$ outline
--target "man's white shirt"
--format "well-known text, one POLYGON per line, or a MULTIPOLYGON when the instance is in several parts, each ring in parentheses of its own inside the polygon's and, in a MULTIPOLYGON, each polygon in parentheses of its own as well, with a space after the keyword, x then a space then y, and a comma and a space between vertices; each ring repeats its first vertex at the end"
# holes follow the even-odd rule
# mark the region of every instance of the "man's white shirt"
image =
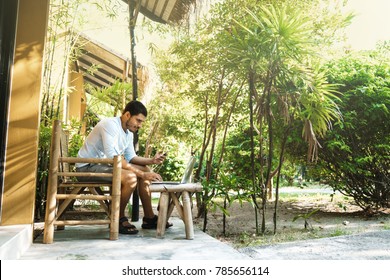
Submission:
MULTIPOLYGON (((117 155, 123 155, 127 162, 130 162, 132 158, 136 156, 133 141, 133 133, 128 130, 124 131, 122 127, 120 117, 112 117, 101 120, 93 129, 87 137, 85 142, 78 153, 78 157, 83 158, 112 158, 117 155)), ((75 166, 80 167, 87 165, 86 163, 79 163, 75 166)))

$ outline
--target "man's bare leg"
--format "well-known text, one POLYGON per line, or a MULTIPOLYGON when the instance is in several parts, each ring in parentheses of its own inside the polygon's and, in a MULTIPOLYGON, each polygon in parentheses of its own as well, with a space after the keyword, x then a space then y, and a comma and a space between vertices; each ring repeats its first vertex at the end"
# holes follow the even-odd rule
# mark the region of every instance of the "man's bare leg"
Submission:
MULTIPOLYGON (((152 205, 151 194, 150 189, 149 187, 151 182, 147 180, 144 180, 138 177, 139 195, 141 200, 144 213, 144 218, 151 220, 156 223, 154 226, 150 227, 150 225, 146 226, 148 227, 141 226, 144 228, 150 229, 151 228, 155 228, 157 226, 157 220, 155 220, 155 216, 152 205)), ((144 172, 150 172, 150 170, 147 166, 143 166, 132 164, 135 167, 143 171, 144 172)), ((173 226, 172 225, 172 223, 167 223, 167 227, 173 226)), ((143 221, 145 224, 145 219, 143 221)), ((146 222, 148 224, 151 222, 146 222)))
MULTIPOLYGON (((155 215, 153 209, 151 199, 151 194, 149 186, 150 186, 151 182, 147 180, 145 180, 138 178, 139 194, 144 212, 144 218, 151 220, 153 219, 155 223, 156 222, 155 226, 157 226, 157 220, 154 219, 155 215)), ((146 166, 141 166, 132 164, 137 168, 138 168, 144 172, 150 172, 150 169, 146 166)), ((174 224, 167 222, 167 228, 172 226, 174 224)), ((143 225, 143 228, 155 228, 153 227, 144 227, 143 225)), ((144 224, 145 222, 144 220, 143 220, 144 224)), ((151 222, 147 222, 146 223, 150 223, 151 222)))
MULTIPOLYGON (((140 199, 141 200, 144 214, 144 217, 149 218, 153 218, 154 216, 154 212, 152 206, 151 197, 151 193, 149 188, 150 184, 150 181, 144 180, 140 178, 138 178, 139 193, 140 199)), ((143 166, 137 165, 131 164, 138 169, 142 170, 144 172, 150 172, 150 170, 147 166, 143 166)))
POLYGON ((121 176, 121 193, 120 206, 120 210, 119 217, 121 218, 126 216, 125 213, 126 207, 132 194, 134 191, 137 185, 137 178, 135 174, 135 173, 125 170, 122 169, 121 176))

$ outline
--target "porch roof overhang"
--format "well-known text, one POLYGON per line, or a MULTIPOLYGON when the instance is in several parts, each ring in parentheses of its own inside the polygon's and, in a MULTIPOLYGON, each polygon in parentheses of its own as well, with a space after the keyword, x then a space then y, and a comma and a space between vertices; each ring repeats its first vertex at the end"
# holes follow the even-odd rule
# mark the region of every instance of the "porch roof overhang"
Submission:
POLYGON ((196 0, 121 0, 129 5, 131 1, 136 10, 137 10, 150 19, 154 21, 166 24, 178 23, 184 20, 188 13, 191 6, 195 4, 196 0))
MULTIPOLYGON (((73 68, 78 72, 82 73, 86 83, 96 88, 108 87, 118 80, 124 82, 131 82, 132 76, 132 70, 131 59, 107 47, 82 33, 77 40, 77 49, 81 50, 77 57, 73 68)), ((127 4, 131 1, 135 8, 147 17, 154 21, 166 24, 178 23, 184 19, 190 8, 197 0, 121 0, 127 4)), ((142 67, 138 62, 137 69, 142 67)))
POLYGON ((131 81, 131 60, 125 56, 120 54, 83 34, 79 36, 76 44, 77 48, 80 52, 75 60, 73 69, 83 74, 84 82, 95 88, 102 88, 111 86, 116 81, 127 82, 131 81))

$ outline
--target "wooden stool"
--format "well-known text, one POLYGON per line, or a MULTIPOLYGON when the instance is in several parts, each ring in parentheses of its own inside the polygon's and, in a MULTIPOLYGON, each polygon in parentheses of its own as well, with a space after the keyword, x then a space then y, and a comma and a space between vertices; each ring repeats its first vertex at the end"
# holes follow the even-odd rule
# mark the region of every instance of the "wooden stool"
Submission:
POLYGON ((185 183, 181 184, 169 183, 160 183, 158 184, 151 184, 150 189, 151 192, 160 192, 161 194, 159 204, 159 212, 157 226, 157 237, 163 237, 165 232, 166 224, 175 206, 180 217, 184 221, 185 229, 186 239, 194 239, 194 233, 192 216, 191 203, 191 194, 195 192, 202 192, 202 185, 199 183, 185 183), (182 198, 182 203, 179 201, 180 195, 182 198))

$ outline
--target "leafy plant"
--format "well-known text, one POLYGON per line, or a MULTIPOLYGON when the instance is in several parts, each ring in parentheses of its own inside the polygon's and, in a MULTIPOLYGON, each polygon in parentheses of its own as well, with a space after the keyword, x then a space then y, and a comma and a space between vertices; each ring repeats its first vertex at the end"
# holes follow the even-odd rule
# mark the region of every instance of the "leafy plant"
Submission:
POLYGON ((338 228, 334 230, 330 235, 331 237, 335 237, 340 236, 347 235, 350 233, 347 230, 338 228))
MULTIPOLYGON (((67 94, 66 90, 67 86, 68 66, 73 62, 80 53, 80 48, 74 45, 78 38, 79 34, 76 30, 83 30, 83 28, 90 17, 85 15, 90 12, 91 5, 97 6, 102 13, 106 13, 109 18, 116 16, 115 12, 120 7, 113 3, 118 0, 64 0, 51 0, 49 8, 49 14, 45 47, 44 67, 42 81, 42 92, 39 145, 36 190, 36 201, 35 220, 41 220, 44 214, 44 207, 46 200, 47 177, 49 161, 49 153, 51 130, 51 122, 56 119, 62 119, 63 102, 67 94)), ((71 154, 75 155, 81 143, 82 137, 76 132, 71 139, 71 154)))
POLYGON ((303 219, 304 221, 304 228, 308 230, 312 230, 313 228, 311 224, 311 219, 314 214, 320 210, 321 209, 316 209, 312 211, 304 214, 299 214, 295 216, 294 215, 293 222, 294 222, 299 219, 303 219))
POLYGON ((356 55, 350 55, 328 64, 329 79, 335 83, 339 84, 339 91, 343 93, 338 102, 343 116, 343 120, 335 123, 332 130, 321 143, 322 147, 319 164, 317 168, 323 180, 330 184, 333 188, 348 196, 352 197, 359 206, 363 209, 371 208, 390 207, 390 124, 388 120, 390 116, 390 75, 389 50, 385 48, 373 52, 363 53, 356 55))

